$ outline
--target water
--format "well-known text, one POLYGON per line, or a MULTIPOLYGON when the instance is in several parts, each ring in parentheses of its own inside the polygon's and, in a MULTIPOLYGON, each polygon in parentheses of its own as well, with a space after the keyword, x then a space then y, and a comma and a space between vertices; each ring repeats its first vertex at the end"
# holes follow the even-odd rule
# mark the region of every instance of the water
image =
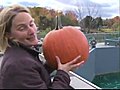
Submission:
POLYGON ((94 80, 91 82, 93 83, 101 88, 106 89, 120 89, 120 72, 118 73, 108 73, 110 74, 99 75, 95 76, 94 80))

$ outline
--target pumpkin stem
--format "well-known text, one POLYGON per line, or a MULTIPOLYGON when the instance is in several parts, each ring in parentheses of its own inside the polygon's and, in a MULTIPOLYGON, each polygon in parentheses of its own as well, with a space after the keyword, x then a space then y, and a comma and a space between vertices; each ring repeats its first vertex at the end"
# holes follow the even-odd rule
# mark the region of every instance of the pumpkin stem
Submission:
POLYGON ((62 28, 62 26, 61 19, 59 15, 57 15, 55 19, 56 23, 55 22, 56 26, 55 24, 55 30, 58 30, 62 28))

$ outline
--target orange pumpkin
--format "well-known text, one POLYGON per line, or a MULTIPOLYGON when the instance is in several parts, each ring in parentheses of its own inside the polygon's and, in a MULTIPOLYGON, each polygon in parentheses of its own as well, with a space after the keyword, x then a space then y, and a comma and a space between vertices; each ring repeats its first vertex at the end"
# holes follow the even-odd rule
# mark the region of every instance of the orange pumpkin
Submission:
POLYGON ((57 68, 57 62, 55 56, 58 56, 60 58, 61 62, 62 63, 66 63, 72 60, 79 55, 81 55, 81 57, 78 61, 77 63, 82 61, 82 60, 86 61, 88 59, 89 53, 89 46, 86 36, 79 30, 74 27, 70 26, 66 26, 61 29, 57 30, 53 30, 48 33, 45 37, 43 43, 43 53, 49 65, 50 64, 53 68, 57 68))

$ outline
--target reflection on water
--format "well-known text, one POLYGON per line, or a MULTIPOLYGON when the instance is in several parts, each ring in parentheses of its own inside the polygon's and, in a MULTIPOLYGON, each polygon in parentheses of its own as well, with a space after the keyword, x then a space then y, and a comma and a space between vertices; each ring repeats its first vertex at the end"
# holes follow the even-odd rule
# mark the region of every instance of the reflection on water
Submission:
POLYGON ((106 89, 104 88, 113 89, 120 89, 120 72, 118 73, 112 73, 101 75, 99 75, 95 76, 94 80, 91 82, 93 83, 100 87, 101 88, 106 89))

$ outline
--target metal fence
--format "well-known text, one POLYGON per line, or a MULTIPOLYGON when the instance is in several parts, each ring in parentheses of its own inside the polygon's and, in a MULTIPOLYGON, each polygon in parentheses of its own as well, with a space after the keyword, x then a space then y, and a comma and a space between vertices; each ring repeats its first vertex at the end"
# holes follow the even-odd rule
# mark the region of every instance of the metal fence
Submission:
POLYGON ((107 39, 115 39, 119 37, 120 37, 120 33, 92 33, 88 34, 85 34, 89 42, 90 41, 94 39, 98 42, 104 42, 106 38, 107 39))

